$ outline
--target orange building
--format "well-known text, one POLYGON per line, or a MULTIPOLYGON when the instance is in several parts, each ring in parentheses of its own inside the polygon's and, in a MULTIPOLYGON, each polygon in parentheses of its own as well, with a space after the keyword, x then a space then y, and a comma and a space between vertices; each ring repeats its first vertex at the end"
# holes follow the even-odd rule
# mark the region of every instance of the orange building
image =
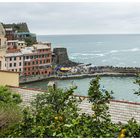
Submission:
POLYGON ((23 52, 23 75, 27 76, 32 75, 47 75, 49 76, 52 72, 52 64, 51 66, 52 60, 51 43, 43 44, 44 43, 40 44, 33 45, 33 47, 29 47, 22 49, 21 50, 22 54, 23 52))

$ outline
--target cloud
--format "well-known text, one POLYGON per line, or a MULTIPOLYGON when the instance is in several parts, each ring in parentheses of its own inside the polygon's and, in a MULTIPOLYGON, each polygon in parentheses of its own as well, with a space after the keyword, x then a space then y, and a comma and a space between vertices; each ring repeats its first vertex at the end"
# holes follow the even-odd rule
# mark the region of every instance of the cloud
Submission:
POLYGON ((0 12, 1 22, 7 23, 22 22, 27 22, 31 31, 36 33, 39 34, 88 34, 111 33, 140 33, 140 3, 0 3, 0 12))

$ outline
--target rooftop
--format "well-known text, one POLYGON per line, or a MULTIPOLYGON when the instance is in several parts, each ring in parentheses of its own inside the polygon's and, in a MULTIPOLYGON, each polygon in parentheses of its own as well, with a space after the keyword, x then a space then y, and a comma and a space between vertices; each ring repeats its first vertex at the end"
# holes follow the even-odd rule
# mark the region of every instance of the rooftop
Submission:
POLYGON ((34 49, 34 47, 27 47, 22 49, 21 50, 22 54, 28 54, 33 53, 34 49))
POLYGON ((5 28, 5 31, 13 31, 13 29, 11 28, 5 28))
POLYGON ((20 56, 24 55, 20 52, 15 52, 13 53, 8 53, 4 56, 8 57, 12 57, 10 56, 15 57, 13 56, 17 57, 15 56, 20 56))
POLYGON ((33 45, 37 50, 41 49, 45 49, 50 48, 48 45, 42 44, 37 44, 33 45))
POLYGON ((9 40, 6 42, 10 43, 8 42, 12 43, 16 42, 17 44, 18 40, 9 40))

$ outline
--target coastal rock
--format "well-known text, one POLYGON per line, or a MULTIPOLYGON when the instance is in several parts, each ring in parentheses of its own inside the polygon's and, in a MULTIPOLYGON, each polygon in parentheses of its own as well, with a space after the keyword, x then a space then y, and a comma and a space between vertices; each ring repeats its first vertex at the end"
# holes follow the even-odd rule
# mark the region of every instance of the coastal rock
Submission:
POLYGON ((57 65, 66 66, 75 66, 79 64, 79 63, 74 62, 70 60, 69 59, 68 55, 67 50, 66 48, 54 48, 53 51, 53 64, 57 65))

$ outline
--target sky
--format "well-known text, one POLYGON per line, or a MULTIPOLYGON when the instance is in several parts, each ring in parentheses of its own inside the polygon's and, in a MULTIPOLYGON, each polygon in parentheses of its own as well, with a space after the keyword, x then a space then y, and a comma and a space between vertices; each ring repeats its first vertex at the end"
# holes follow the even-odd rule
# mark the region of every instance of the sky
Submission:
POLYGON ((62 34, 121 34, 136 33, 140 33, 140 3, 124 3, 120 2, 120 3, 103 2, 99 3, 95 2, 89 3, 48 3, 50 2, 42 3, 35 3, 31 2, 33 3, 0 3, 0 22, 7 23, 13 23, 26 22, 31 32, 35 33, 39 35, 62 34))

